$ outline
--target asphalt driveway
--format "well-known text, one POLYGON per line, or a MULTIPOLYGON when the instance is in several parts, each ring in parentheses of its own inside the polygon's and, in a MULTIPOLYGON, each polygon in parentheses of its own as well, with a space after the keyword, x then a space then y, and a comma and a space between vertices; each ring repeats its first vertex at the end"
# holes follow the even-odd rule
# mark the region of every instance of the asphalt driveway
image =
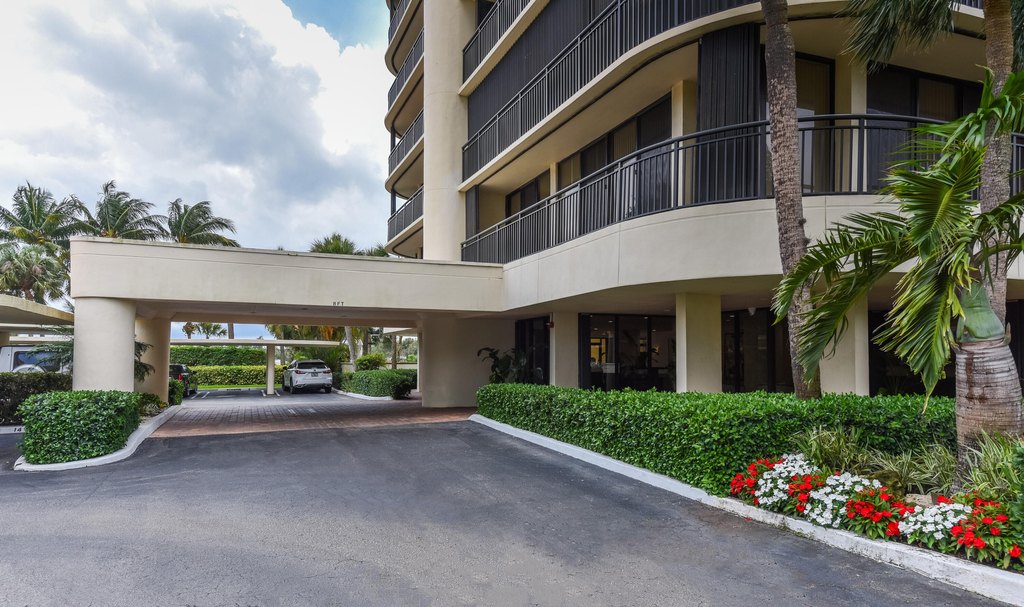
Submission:
POLYGON ((104 467, 59 473, 7 474, 0 478, 1 605, 251 605, 255 606, 300 605, 673 605, 987 605, 984 600, 893 567, 881 565, 781 531, 725 514, 468 422, 381 428, 339 429, 148 440, 131 460, 104 467))

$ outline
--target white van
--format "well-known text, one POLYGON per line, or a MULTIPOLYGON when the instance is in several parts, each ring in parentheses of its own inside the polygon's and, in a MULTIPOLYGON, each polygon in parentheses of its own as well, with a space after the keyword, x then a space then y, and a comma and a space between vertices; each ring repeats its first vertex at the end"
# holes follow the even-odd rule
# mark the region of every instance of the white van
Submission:
POLYGON ((35 346, 29 345, 25 346, 0 346, 0 372, 41 372, 45 371, 56 372, 66 371, 52 358, 52 354, 44 351, 36 351, 35 346))

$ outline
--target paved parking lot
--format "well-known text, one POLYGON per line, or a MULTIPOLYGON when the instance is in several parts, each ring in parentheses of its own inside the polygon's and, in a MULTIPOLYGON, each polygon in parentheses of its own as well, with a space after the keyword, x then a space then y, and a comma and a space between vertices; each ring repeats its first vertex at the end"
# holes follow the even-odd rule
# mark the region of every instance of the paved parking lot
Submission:
POLYGON ((293 606, 306 605, 402 606, 451 605, 711 606, 798 605, 990 605, 980 598, 893 567, 886 566, 712 509, 468 422, 156 439, 147 440, 132 459, 105 467, 58 473, 11 473, 0 480, 0 547, 1 605, 293 606))
POLYGON ((202 392, 188 400, 152 435, 157 438, 279 431, 385 426, 415 423, 434 423, 466 420, 474 412, 473 408, 439 409, 424 409, 418 399, 395 401, 369 401, 336 394, 308 393, 290 394, 282 391, 276 396, 265 397, 259 390, 202 392))

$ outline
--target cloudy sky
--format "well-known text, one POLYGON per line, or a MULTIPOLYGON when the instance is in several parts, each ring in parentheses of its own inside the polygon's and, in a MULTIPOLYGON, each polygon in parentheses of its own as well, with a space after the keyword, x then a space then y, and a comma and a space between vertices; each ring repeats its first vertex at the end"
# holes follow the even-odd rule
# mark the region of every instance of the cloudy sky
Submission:
POLYGON ((383 62, 388 14, 383 0, 3 0, 0 4, 0 76, 0 201, 6 204, 18 185, 28 181, 51 190, 58 199, 71 194, 93 203, 103 182, 114 178, 122 189, 164 208, 170 199, 211 200, 217 213, 235 219, 243 247, 304 249, 322 233, 337 230, 365 246, 385 239, 390 197, 383 191, 389 139, 383 125, 387 89, 392 79, 383 62))

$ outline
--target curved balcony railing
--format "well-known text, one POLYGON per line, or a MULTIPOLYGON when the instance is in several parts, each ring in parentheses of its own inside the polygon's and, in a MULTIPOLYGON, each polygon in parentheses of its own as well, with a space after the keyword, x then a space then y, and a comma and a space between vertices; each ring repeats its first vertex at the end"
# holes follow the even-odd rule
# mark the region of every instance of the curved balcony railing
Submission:
POLYGON ((615 0, 490 120, 471 137, 463 148, 463 177, 468 178, 535 126, 621 56, 633 48, 665 31, 691 21, 738 6, 756 3, 758 0, 704 0, 700 2, 682 2, 678 0, 615 0))
MULTIPOLYGON (((769 198, 772 194, 768 122, 762 121, 690 134, 637 151, 487 229, 462 244, 463 261, 507 263, 559 245, 611 225, 652 214, 690 206, 769 198)), ((895 161, 910 159, 905 148, 911 137, 910 128, 929 121, 912 117, 873 115, 823 115, 800 120, 801 170, 804 195, 870 194, 879 191, 887 168, 895 161)), ((1024 166, 1024 138, 1016 137, 1013 155, 1015 169, 1024 166)), ((1014 192, 1024 185, 1024 177, 1014 178, 1014 192)))
POLYGON ((404 16, 408 10, 412 0, 401 0, 398 4, 393 14, 389 25, 388 34, 389 43, 393 39, 404 16))
MULTIPOLYGON (((703 0, 696 2, 677 0, 615 0, 501 109, 470 138, 463 148, 463 179, 468 178, 510 146, 624 54, 646 41, 670 29, 710 15, 743 5, 756 4, 759 0, 703 0)), ((961 0, 962 5, 981 9, 982 0, 961 0)))
POLYGON ((531 0, 498 0, 485 18, 479 25, 473 36, 463 50, 463 80, 467 79, 479 66, 483 60, 509 29, 531 0))
POLYGON ((397 99, 399 94, 405 86, 423 55, 423 31, 421 30, 409 53, 397 74, 395 80, 389 90, 388 95, 388 107, 391 108, 397 99))
POLYGON ((389 156, 389 174, 394 172, 401 163, 404 158, 410 153, 417 143, 423 136, 423 112, 421 111, 404 135, 398 142, 392 150, 389 156))
POLYGON ((388 240, 390 241, 420 218, 423 213, 423 190, 422 187, 416 192, 388 219, 388 240))

